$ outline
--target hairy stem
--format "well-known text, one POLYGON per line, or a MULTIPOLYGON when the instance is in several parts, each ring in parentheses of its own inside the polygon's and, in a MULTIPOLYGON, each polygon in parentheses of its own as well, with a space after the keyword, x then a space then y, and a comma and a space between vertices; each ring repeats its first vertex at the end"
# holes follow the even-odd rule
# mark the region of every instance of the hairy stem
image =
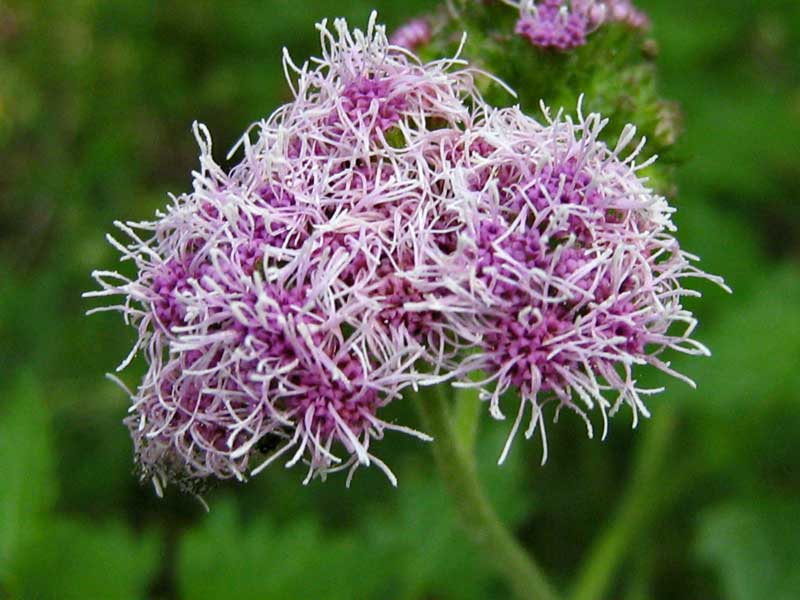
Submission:
POLYGON ((609 523, 592 545, 587 559, 578 575, 571 600, 595 600, 606 597, 619 567, 637 536, 641 534, 664 505, 667 494, 658 495, 657 479, 668 450, 677 419, 675 406, 670 406, 653 418, 647 431, 639 446, 631 480, 618 509, 609 523))
POLYGON ((433 449, 438 468, 448 490, 455 503, 464 525, 483 555, 493 563, 497 571, 502 574, 516 597, 522 600, 556 600, 557 596, 546 579, 540 568, 518 543, 500 520, 490 503, 480 483, 472 453, 466 450, 455 430, 450 406, 443 390, 438 386, 429 394, 415 396, 416 405, 427 429, 434 437, 433 449))

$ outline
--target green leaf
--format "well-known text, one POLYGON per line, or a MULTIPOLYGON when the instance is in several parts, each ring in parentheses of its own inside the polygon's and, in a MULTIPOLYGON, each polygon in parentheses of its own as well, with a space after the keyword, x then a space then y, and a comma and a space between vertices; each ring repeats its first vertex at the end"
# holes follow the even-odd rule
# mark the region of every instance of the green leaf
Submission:
POLYGON ((800 384, 800 372, 797 368, 797 358, 800 354, 800 312, 796 309, 800 302, 800 274, 796 268, 788 267, 763 274, 758 291, 744 296, 733 295, 727 307, 710 329, 706 330, 701 326, 697 337, 711 349, 713 354, 710 358, 687 357, 674 360, 677 370, 692 377, 698 383, 698 391, 670 382, 671 400, 680 400, 696 414, 710 414, 722 417, 747 415, 752 411, 761 411, 771 402, 793 398, 800 384))
POLYGON ((731 600, 795 600, 800 589, 800 535, 800 502, 768 500, 759 503, 725 505, 706 513, 702 518, 696 547, 699 557, 716 568, 725 597, 731 600))
MULTIPOLYGON (((708 272, 721 275, 735 293, 731 296, 712 283, 698 280, 686 282, 688 286, 703 292, 704 297, 692 303, 692 309, 704 313, 722 313, 738 304, 756 290, 763 288, 765 256, 764 249, 765 242, 753 227, 751 219, 743 218, 725 206, 717 206, 707 201, 696 191, 687 190, 685 194, 681 188, 675 202, 678 209, 675 219, 682 248, 700 257, 699 267, 708 272)), ((705 326, 701 323, 701 336, 705 326)))
POLYGON ((368 520, 366 528, 370 541, 368 545, 383 563, 392 564, 392 569, 385 574, 391 584, 392 596, 401 599, 432 598, 467 600, 487 598, 490 577, 483 562, 457 521, 452 502, 443 489, 441 481, 407 472, 401 480, 396 503, 392 503, 386 510, 368 520))
MULTIPOLYGON (((459 600, 479 600, 496 595, 494 575, 487 567, 488 559, 479 555, 454 510, 453 500, 447 493, 430 464, 423 466, 412 462, 401 472, 395 500, 382 510, 369 516, 364 524, 368 550, 377 569, 391 563, 391 570, 385 574, 392 597, 403 599, 432 598, 459 600)), ((523 458, 530 448, 525 446, 525 440, 519 440, 520 448, 499 468, 497 462, 508 432, 507 426, 487 426, 477 441, 476 455, 480 477, 493 505, 502 519, 513 526, 529 514, 532 504, 524 489, 523 458)), ((481 414, 486 410, 486 405, 480 405, 481 414)))
POLYGON ((31 373, 23 373, 17 377, 16 384, 2 394, 5 406, 0 417, 0 517, 0 582, 7 577, 21 547, 53 503, 56 495, 53 470, 53 455, 49 411, 40 388, 31 373))
POLYGON ((193 600, 216 600, 220 598, 319 598, 336 599, 362 598, 375 583, 369 571, 361 568, 361 557, 367 555, 351 536, 323 533, 316 522, 303 515, 280 527, 270 521, 267 511, 245 523, 240 518, 235 503, 229 500, 216 503, 206 521, 185 535, 179 547, 178 580, 181 597, 193 600))
POLYGON ((15 570, 16 589, 20 598, 34 598, 38 600, 83 600, 91 598, 112 598, 116 600, 132 600, 147 597, 147 588, 152 580, 160 557, 159 543, 155 534, 151 533, 140 537, 122 524, 114 523, 100 526, 75 520, 57 519, 40 529, 22 554, 15 570))

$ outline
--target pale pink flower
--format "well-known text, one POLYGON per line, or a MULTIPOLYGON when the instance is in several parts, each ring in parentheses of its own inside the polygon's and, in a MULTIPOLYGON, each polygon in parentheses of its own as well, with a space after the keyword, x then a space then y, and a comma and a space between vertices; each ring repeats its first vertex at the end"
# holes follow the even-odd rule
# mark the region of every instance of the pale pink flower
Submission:
POLYGON ((462 216, 458 245, 461 251, 436 261, 440 268, 437 298, 418 307, 453 307, 442 313, 453 329, 453 337, 471 341, 472 349, 449 367, 463 386, 479 386, 494 418, 506 418, 500 401, 507 390, 514 389, 522 399, 501 459, 502 463, 526 413, 529 417, 525 435, 530 438, 538 426, 544 427, 543 406, 552 402, 582 415, 591 436, 593 428, 586 411, 599 409, 605 437, 609 418, 626 404, 632 408, 635 425, 639 414, 649 415, 643 398, 659 391, 638 386, 634 371, 648 364, 690 383, 689 379, 675 372, 662 356, 666 350, 702 355, 709 351, 692 337, 697 321, 682 305, 682 298, 699 295, 683 285, 687 278, 705 278, 724 286, 721 280, 694 267, 695 258, 680 248, 671 219, 672 208, 648 187, 640 172, 654 159, 635 164, 644 140, 632 151, 625 151, 635 137, 635 128, 627 126, 615 148, 610 148, 598 138, 606 123, 597 113, 583 117, 579 106, 577 122, 545 111, 546 122, 542 125, 515 108, 497 111, 470 132, 472 152, 463 152, 453 166, 453 204, 462 216), (477 370, 486 375, 477 385, 468 377, 477 370))
POLYGON ((645 14, 634 7, 631 0, 503 0, 520 11, 520 17, 516 25, 515 32, 529 40, 533 45, 543 48, 567 51, 585 44, 589 35, 604 24, 612 22, 622 22, 635 29, 647 29, 650 21, 645 14))
POLYGON ((149 367, 144 380, 132 394, 131 414, 127 420, 144 476, 151 477, 159 490, 170 480, 192 481, 210 476, 243 478, 280 459, 290 466, 305 461, 307 480, 343 469, 351 474, 360 465, 378 465, 394 483, 392 471, 373 453, 372 444, 390 429, 429 439, 426 435, 380 418, 381 408, 401 397, 403 388, 431 383, 442 375, 417 370, 419 361, 435 362, 455 350, 443 337, 448 330, 435 311, 405 311, 405 304, 423 299, 405 274, 448 243, 449 216, 437 181, 442 175, 440 145, 470 127, 483 106, 468 71, 457 69, 459 61, 445 60, 424 65, 410 53, 391 45, 373 16, 366 32, 350 31, 343 20, 337 20, 332 31, 321 23, 322 56, 299 67, 284 57, 295 99, 249 130, 237 145, 243 160, 228 173, 214 161, 210 135, 203 125, 194 126, 201 153, 192 193, 180 196, 152 222, 117 224, 130 241, 109 240, 137 270, 133 279, 109 270, 94 273, 102 289, 88 296, 121 296, 121 303, 95 310, 119 310, 140 335, 123 369, 140 349, 149 367), (274 451, 262 457, 259 448, 276 445, 274 451))
POLYGON ((428 20, 420 18, 416 18, 409 21, 395 30, 389 39, 391 44, 403 47, 413 51, 419 47, 429 42, 432 36, 432 29, 428 20))

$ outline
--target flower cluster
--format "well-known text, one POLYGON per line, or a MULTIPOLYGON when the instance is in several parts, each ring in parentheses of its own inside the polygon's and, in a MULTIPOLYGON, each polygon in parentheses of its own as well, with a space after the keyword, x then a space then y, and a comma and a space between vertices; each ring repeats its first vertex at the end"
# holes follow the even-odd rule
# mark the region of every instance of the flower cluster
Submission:
POLYGON ((409 21, 395 30, 389 39, 390 43, 410 50, 414 50, 430 41, 432 36, 432 28, 430 23, 427 19, 421 18, 417 18, 409 21))
POLYGON ((321 23, 322 57, 299 68, 285 56, 285 69, 292 72, 294 100, 248 131, 239 144, 244 159, 227 174, 213 159, 210 133, 201 125, 194 126, 202 154, 192 193, 179 196, 154 222, 117 224, 132 242, 125 244, 109 239, 137 269, 132 279, 111 271, 95 273, 104 295, 121 295, 125 301, 116 307, 139 329, 139 339, 130 356, 143 349, 149 369, 135 394, 128 423, 142 469, 160 486, 173 479, 245 477, 284 455, 289 466, 306 459, 309 477, 373 463, 394 475, 370 450, 371 441, 392 428, 427 439, 427 435, 381 420, 379 409, 401 396, 402 389, 434 376, 417 373, 419 361, 440 362, 456 348, 446 340, 446 326, 430 311, 404 311, 405 303, 422 301, 421 293, 403 277, 431 252, 452 243, 452 217, 443 202, 444 160, 441 144, 472 126, 476 106, 480 106, 469 71, 453 69, 453 60, 422 64, 390 44, 373 18, 366 33, 350 30, 338 19, 332 33, 321 23), (280 447, 253 468, 259 448, 280 447))
POLYGON ((680 303, 683 297, 697 294, 681 285, 684 278, 707 278, 725 287, 721 280, 696 269, 673 235, 672 208, 648 188, 639 173, 655 159, 635 164, 645 140, 624 156, 635 136, 635 127, 627 125, 613 151, 598 138, 606 123, 598 114, 583 115, 579 104, 577 122, 558 114, 552 117, 544 106, 545 124, 541 124, 514 108, 495 111, 462 141, 467 151, 453 171, 453 207, 460 214, 459 251, 435 261, 440 269, 438 295, 431 307, 449 304, 460 308, 446 313, 455 338, 472 340, 472 350, 450 366, 457 385, 479 386, 494 418, 505 419, 501 404, 502 394, 512 388, 521 399, 501 463, 529 406, 531 414, 525 436, 531 438, 539 423, 543 426, 542 406, 552 401, 583 416, 591 437, 593 428, 584 410, 600 409, 605 437, 609 418, 627 403, 633 410, 635 426, 638 413, 649 416, 642 397, 662 390, 638 388, 633 372, 634 366, 648 364, 691 383, 661 357, 666 350, 702 355, 709 351, 690 337, 697 321, 680 303), (478 371, 486 377, 476 384, 470 375, 478 371))
POLYGON ((672 373, 660 354, 667 349, 703 354, 707 350, 689 338, 696 321, 681 305, 683 277, 708 277, 693 266, 672 235, 669 205, 649 190, 634 161, 639 148, 622 157, 635 132, 629 127, 613 151, 597 138, 604 123, 596 114, 570 121, 559 114, 542 124, 514 109, 495 110, 484 103, 473 82, 473 72, 456 58, 422 65, 411 52, 390 43, 372 15, 367 32, 350 31, 343 20, 319 24, 323 56, 299 67, 284 57, 294 99, 251 128, 234 148, 242 160, 227 172, 214 161, 210 133, 200 124, 194 128, 201 152, 192 192, 178 197, 151 222, 116 224, 129 241, 109 240, 134 267, 133 277, 107 270, 94 273, 101 289, 86 295, 121 297, 120 303, 94 310, 118 310, 138 330, 138 340, 121 369, 141 352, 149 369, 133 393, 128 424, 142 471, 160 490, 169 480, 186 484, 209 477, 244 479, 278 460, 307 466, 306 481, 337 471, 375 464, 395 483, 391 469, 373 453, 373 443, 391 429, 429 440, 427 435, 382 418, 383 409, 412 389, 447 382, 480 386, 494 418, 503 418, 501 395, 513 387, 521 399, 509 443, 530 406, 529 438, 542 418, 542 406, 552 401, 581 413, 597 405, 605 418, 625 403, 644 415, 646 411, 632 372, 635 365, 648 363, 672 373), (473 384, 474 372, 484 373, 484 380, 473 384), (687 327, 673 334, 675 322, 687 327))
POLYGON ((515 29, 516 33, 526 38, 535 46, 564 51, 585 45, 588 35, 605 23, 612 22, 624 23, 635 29, 645 29, 650 25, 646 15, 635 8, 629 0, 503 0, 520 10, 520 16, 515 29))

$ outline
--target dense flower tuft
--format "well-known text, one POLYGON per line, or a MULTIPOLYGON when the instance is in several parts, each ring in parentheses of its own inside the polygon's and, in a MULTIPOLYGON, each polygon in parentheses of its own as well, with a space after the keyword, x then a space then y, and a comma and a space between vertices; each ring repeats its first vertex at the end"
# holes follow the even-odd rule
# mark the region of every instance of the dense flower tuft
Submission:
POLYGON ((434 362, 455 350, 445 341, 446 325, 436 320, 432 311, 407 312, 403 305, 423 299, 403 273, 417 269, 446 234, 448 214, 437 181, 443 170, 439 144, 470 126, 481 104, 468 71, 456 69, 454 60, 424 64, 390 44, 373 17, 366 32, 348 30, 342 19, 330 30, 321 23, 322 57, 299 67, 284 57, 295 99, 252 128, 238 143, 244 158, 228 173, 214 161, 210 136, 203 125, 194 126, 202 154, 192 193, 180 196, 152 222, 117 224, 130 240, 125 244, 109 238, 137 272, 131 279, 113 271, 94 273, 103 290, 92 295, 123 297, 117 309, 139 330, 139 340, 122 368, 142 349, 149 369, 133 397, 129 425, 143 472, 161 487, 171 479, 190 481, 211 476, 244 478, 283 456, 288 466, 305 461, 310 477, 376 463, 394 482, 394 474, 372 452, 371 443, 391 429, 430 439, 422 433, 383 420, 379 413, 408 386, 424 384, 427 377, 414 366, 422 360, 434 362), (278 446, 263 456, 259 448, 278 446))
POLYGON ((605 23, 614 22, 623 23, 635 29, 645 29, 650 26, 647 16, 633 6, 630 0, 504 0, 509 4, 518 8, 521 14, 514 31, 529 40, 533 45, 543 48, 567 51, 585 44, 589 35, 605 23))
POLYGON ((593 428, 585 412, 597 407, 603 416, 603 437, 610 417, 625 403, 633 409, 634 425, 638 414, 649 415, 642 398, 659 391, 638 387, 632 369, 646 363, 692 383, 672 370, 661 354, 666 350, 707 355, 707 348, 690 338, 697 320, 681 306, 682 297, 698 295, 681 284, 687 278, 704 277, 724 286, 720 279, 699 271, 674 237, 670 205, 650 190, 639 173, 653 160, 634 164, 644 142, 622 155, 635 136, 635 128, 627 126, 614 150, 598 139, 606 123, 598 114, 583 116, 579 105, 577 122, 546 112, 544 126, 515 108, 496 111, 470 133, 481 151, 464 154, 455 166, 453 193, 462 216, 459 245, 463 252, 436 260, 448 291, 434 304, 459 304, 459 310, 445 313, 457 337, 474 339, 474 348, 451 367, 463 386, 475 385, 469 375, 478 370, 486 375, 479 385, 494 417, 505 418, 501 403, 504 392, 512 388, 522 397, 502 461, 528 407, 531 415, 525 437, 531 437, 539 424, 543 424, 542 407, 551 401, 575 411, 585 419, 590 436, 593 428))
POLYGON ((697 322, 680 301, 694 292, 681 286, 686 277, 705 277, 674 239, 670 205, 648 188, 635 159, 643 144, 624 155, 636 132, 630 125, 613 151, 598 139, 605 122, 596 113, 573 121, 559 114, 540 123, 515 108, 498 110, 485 105, 474 84, 472 71, 456 58, 423 64, 409 51, 390 43, 373 15, 366 32, 348 29, 344 20, 319 24, 323 56, 299 66, 284 56, 294 99, 248 130, 234 149, 241 161, 227 172, 214 160, 210 134, 202 124, 193 128, 201 153, 191 192, 179 196, 152 221, 116 224, 128 241, 108 240, 132 266, 132 277, 111 270, 93 273, 101 289, 86 296, 119 297, 119 303, 90 311, 117 310, 139 335, 121 371, 141 352, 148 370, 131 396, 129 426, 141 472, 161 490, 171 480, 189 487, 209 477, 244 479, 276 462, 307 467, 305 482, 344 469, 349 479, 359 466, 376 465, 395 483, 394 473, 373 451, 386 431, 398 431, 429 441, 427 435, 385 419, 385 407, 423 386, 447 383, 478 386, 494 418, 504 418, 503 393, 513 388, 521 399, 502 459, 528 411, 527 438, 544 422, 542 408, 551 402, 581 414, 592 432, 587 411, 597 407, 605 420, 625 404, 646 415, 643 397, 657 391, 639 388, 632 369, 646 363, 677 376, 662 355, 665 350, 705 355, 706 349, 690 337, 697 322))

